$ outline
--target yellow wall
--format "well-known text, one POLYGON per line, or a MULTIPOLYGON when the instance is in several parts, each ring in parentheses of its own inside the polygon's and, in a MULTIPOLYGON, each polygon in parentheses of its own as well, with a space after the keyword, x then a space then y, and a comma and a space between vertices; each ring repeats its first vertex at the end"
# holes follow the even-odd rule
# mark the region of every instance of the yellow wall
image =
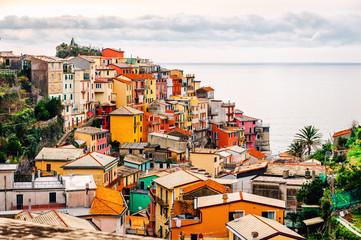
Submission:
POLYGON ((134 125, 134 116, 116 116, 110 115, 110 131, 112 135, 112 141, 116 140, 120 142, 121 145, 125 142, 141 142, 142 140, 143 122, 141 119, 143 118, 142 114, 138 114, 140 115, 135 115, 136 119, 136 125, 134 125))
POLYGON ((51 170, 56 170, 54 171, 59 172, 60 175, 63 175, 63 169, 59 167, 67 163, 66 161, 35 161, 35 165, 36 169, 41 169, 39 170, 45 171, 47 170, 46 166, 47 164, 51 164, 51 170))
POLYGON ((221 164, 221 160, 219 155, 217 154, 197 153, 190 152, 190 158, 191 164, 199 169, 204 169, 214 177, 221 171, 222 171, 223 167, 221 164), (214 160, 215 156, 217 159, 216 163, 214 160))
POLYGON ((96 148, 96 134, 94 140, 92 140, 92 135, 83 133, 75 132, 74 133, 74 138, 77 140, 84 140, 86 145, 90 147, 90 151, 94 151, 98 150, 96 148))
POLYGON ((113 91, 116 95, 116 101, 115 103, 117 108, 128 105, 127 100, 127 96, 128 98, 128 102, 132 102, 132 82, 126 83, 124 83, 118 80, 114 79, 113 86, 113 91))

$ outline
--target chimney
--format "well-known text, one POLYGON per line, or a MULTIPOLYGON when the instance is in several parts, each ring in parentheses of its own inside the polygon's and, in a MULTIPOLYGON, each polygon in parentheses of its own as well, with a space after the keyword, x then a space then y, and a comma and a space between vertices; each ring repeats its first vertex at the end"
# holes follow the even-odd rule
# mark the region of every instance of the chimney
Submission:
POLYGON ((223 201, 223 203, 227 203, 228 196, 227 193, 224 193, 222 197, 223 201))
POLYGON ((252 237, 252 240, 257 240, 258 238, 258 234, 259 236, 258 232, 253 232, 251 233, 252 237))
POLYGON ((312 180, 314 180, 316 176, 315 170, 312 170, 311 174, 312 172, 312 180))
POLYGON ((285 179, 289 177, 289 170, 284 170, 283 173, 283 178, 285 179))

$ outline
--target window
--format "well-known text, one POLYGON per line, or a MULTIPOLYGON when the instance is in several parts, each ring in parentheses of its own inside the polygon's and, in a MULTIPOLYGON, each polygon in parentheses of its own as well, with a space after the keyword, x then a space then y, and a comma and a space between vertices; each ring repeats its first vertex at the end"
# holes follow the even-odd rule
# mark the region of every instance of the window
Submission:
POLYGON ((160 198, 163 199, 163 189, 161 187, 160 192, 160 198))
POLYGON ((214 162, 217 162, 217 157, 214 157, 214 162))
POLYGON ((66 106, 66 112, 69 112, 69 106, 66 106))
POLYGON ((274 211, 265 211, 267 212, 262 212, 262 217, 263 217, 275 220, 276 218, 276 212, 274 211))
POLYGON ((56 192, 52 192, 50 193, 49 194, 49 203, 56 203, 56 192))
POLYGON ((140 187, 141 189, 145 189, 145 185, 144 181, 140 181, 140 187))
POLYGON ((166 204, 168 204, 168 191, 165 191, 165 195, 166 199, 165 200, 166 204))
POLYGON ((65 89, 67 89, 67 84, 65 84, 65 89))
POLYGON ((136 132, 136 127, 134 127, 134 135, 136 132))
POLYGON ((73 95, 71 93, 70 95, 70 99, 72 100, 73 99, 73 95))
POLYGON ((233 212, 229 212, 229 221, 231 221, 237 218, 243 217, 245 213, 244 214, 244 210, 237 210, 233 212))
POLYGON ((69 88, 72 88, 71 84, 69 84, 69 88))
POLYGON ((64 94, 64 100, 66 100, 66 94, 64 94))

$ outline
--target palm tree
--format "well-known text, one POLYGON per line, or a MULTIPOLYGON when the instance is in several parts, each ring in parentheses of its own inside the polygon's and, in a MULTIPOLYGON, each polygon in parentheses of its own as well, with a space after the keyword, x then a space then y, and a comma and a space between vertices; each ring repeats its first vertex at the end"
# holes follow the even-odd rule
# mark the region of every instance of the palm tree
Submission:
POLYGON ((287 153, 291 154, 291 155, 296 157, 301 159, 304 154, 305 150, 305 146, 301 141, 295 140, 288 148, 287 153))
POLYGON ((300 129, 300 132, 295 135, 298 141, 300 141, 306 148, 307 146, 307 152, 309 156, 311 152, 311 149, 321 144, 322 134, 318 132, 320 130, 311 125, 308 126, 306 126, 302 129, 300 129))

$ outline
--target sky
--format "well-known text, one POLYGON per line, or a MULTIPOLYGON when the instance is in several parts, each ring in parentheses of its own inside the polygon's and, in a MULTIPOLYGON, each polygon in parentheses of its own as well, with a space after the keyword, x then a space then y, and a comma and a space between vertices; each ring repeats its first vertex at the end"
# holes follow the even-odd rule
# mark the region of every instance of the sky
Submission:
POLYGON ((180 1, 166 0, 116 0, 88 1, 64 0, 60 1, 38 0, 0 0, 0 50, 12 50, 17 54, 55 55, 55 47, 63 42, 69 43, 72 37, 80 45, 102 48, 111 47, 124 49, 126 57, 137 56, 151 59, 156 62, 278 62, 361 62, 361 0, 315 0, 311 1, 299 0, 184 0, 180 1))

